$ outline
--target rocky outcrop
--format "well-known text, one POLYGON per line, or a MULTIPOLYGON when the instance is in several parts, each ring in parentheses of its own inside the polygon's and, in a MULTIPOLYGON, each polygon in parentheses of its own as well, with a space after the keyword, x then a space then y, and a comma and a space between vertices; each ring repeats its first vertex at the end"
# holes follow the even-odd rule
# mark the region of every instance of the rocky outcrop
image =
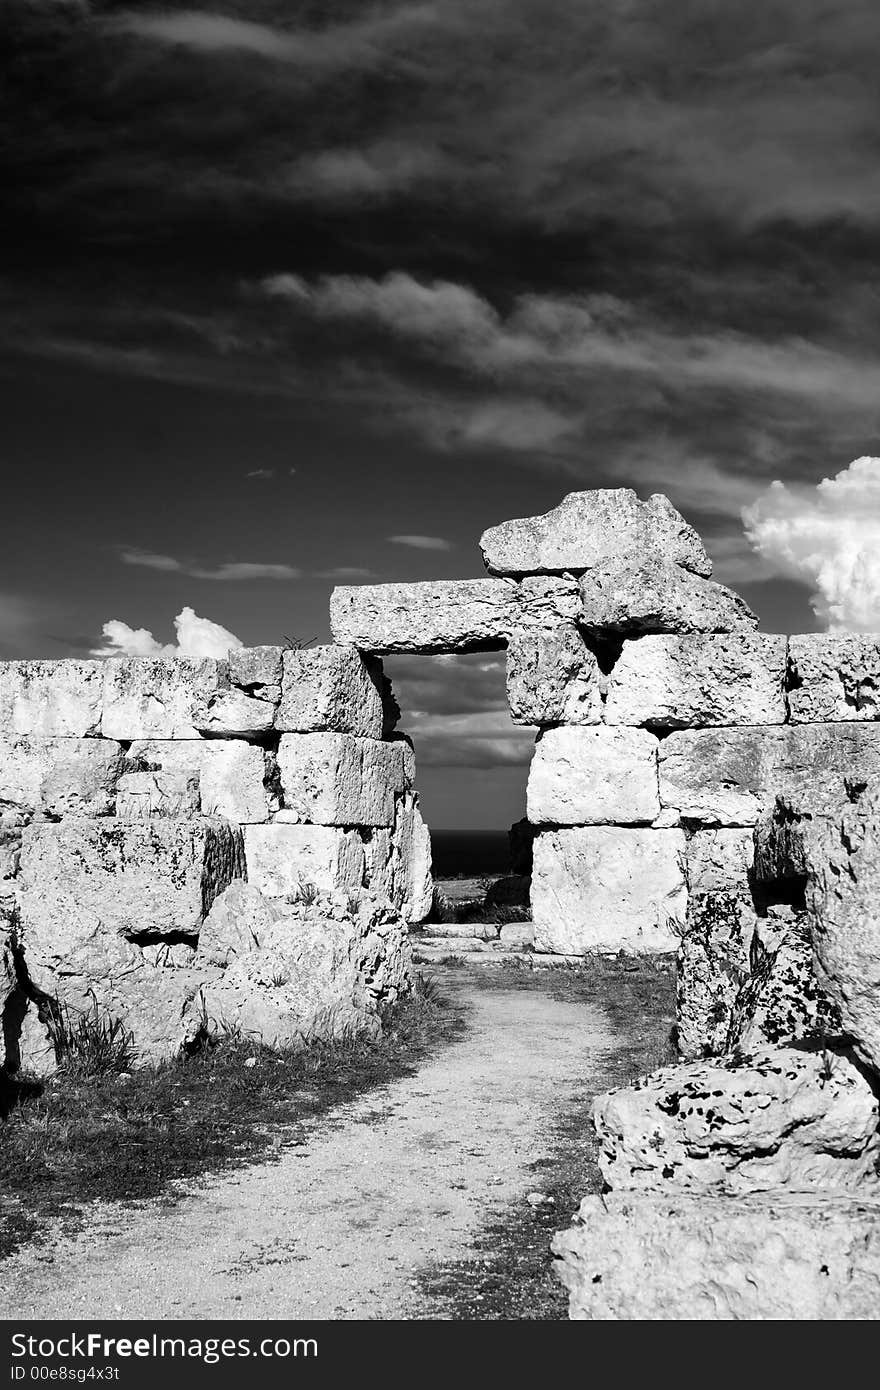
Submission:
POLYGON ((557 1272, 570 1294, 570 1318, 577 1320, 806 1320, 873 1320, 880 1309, 880 1204, 875 1197, 833 1193, 800 1194, 781 1189, 732 1199, 701 1194, 618 1191, 583 1200, 574 1227, 556 1235, 553 1241, 557 1272))
POLYGON ((568 494, 556 508, 541 516, 509 521, 485 531, 479 542, 487 569, 496 574, 518 575, 588 570, 604 560, 620 557, 639 558, 650 552, 666 555, 670 560, 699 575, 711 575, 712 566, 699 537, 663 494, 655 494, 646 502, 640 501, 633 489, 599 489, 568 494))

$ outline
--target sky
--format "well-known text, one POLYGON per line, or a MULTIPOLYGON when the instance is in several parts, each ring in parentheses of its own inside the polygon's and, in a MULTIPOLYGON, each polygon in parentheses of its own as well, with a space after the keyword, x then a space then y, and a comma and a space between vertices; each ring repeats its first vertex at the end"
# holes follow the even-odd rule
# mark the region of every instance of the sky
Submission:
MULTIPOLYGON (((4 74, 0 128, 5 253, 0 264, 0 390, 3 424, 3 543, 0 549, 0 657, 82 655, 97 649, 111 619, 174 642, 173 618, 188 606, 251 643, 328 639, 327 602, 334 583, 468 577, 480 574, 479 533, 504 519, 546 511, 572 489, 622 485, 666 493, 704 536, 719 579, 740 589, 769 631, 880 625, 874 527, 853 563, 850 539, 866 505, 880 516, 880 489, 852 460, 880 455, 880 92, 876 80, 880 9, 865 0, 397 0, 225 0, 205 7, 98 0, 4 0, 0 13, 4 74)), ((390 664, 408 727, 417 734, 426 808, 437 824, 506 823, 520 812, 530 737, 503 719, 503 671, 497 656, 458 661, 400 658, 390 664)))

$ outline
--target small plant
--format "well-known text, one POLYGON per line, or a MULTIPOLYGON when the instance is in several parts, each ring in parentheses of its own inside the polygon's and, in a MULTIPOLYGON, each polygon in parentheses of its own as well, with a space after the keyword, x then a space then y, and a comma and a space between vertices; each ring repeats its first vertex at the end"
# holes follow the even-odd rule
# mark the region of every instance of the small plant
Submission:
POLYGON ((294 892, 288 895, 288 899, 291 903, 308 907, 314 906, 318 900, 319 896, 319 892, 317 886, 313 883, 306 881, 301 881, 297 886, 294 892))
POLYGON ((294 639, 283 633, 285 645, 285 650, 292 651, 304 650, 314 642, 317 641, 315 637, 307 640, 298 638, 294 639))
POLYGON ((125 1027, 121 1019, 99 1009, 97 998, 93 991, 89 991, 93 1002, 92 1011, 75 1014, 56 998, 52 1003, 48 1025, 49 1035, 54 1046, 59 1067, 68 1074, 80 1078, 111 1075, 129 1071, 136 1057, 133 1034, 125 1027))
POLYGON ((282 988, 288 984, 290 978, 288 973, 282 970, 277 970, 271 975, 270 983, 273 988, 282 988))
POLYGON ((425 1004, 438 1005, 442 1000, 442 995, 437 980, 433 977, 426 977, 420 970, 416 975, 413 992, 416 998, 425 1004))

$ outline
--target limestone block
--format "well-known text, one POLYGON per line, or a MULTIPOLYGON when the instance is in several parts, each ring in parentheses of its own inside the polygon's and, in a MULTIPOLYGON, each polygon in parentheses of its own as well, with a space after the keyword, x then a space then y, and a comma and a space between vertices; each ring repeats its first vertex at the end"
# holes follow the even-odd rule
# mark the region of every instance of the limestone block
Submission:
POLYGON ((880 719, 880 634, 847 633, 841 634, 823 633, 791 636, 789 640, 789 696, 790 718, 792 723, 813 723, 823 721, 868 721, 880 719))
POLYGON ((433 882, 430 832, 422 817, 417 794, 405 792, 397 801, 392 839, 391 900, 406 922, 415 923, 422 921, 429 915, 433 904, 433 882))
POLYGON ((48 738, 56 737, 81 738, 97 736, 101 730, 105 662, 101 661, 47 660, 0 661, 0 729, 5 737, 20 735, 48 738))
POLYGON ((657 738, 645 729, 563 726, 546 730, 539 736, 529 773, 527 792, 527 813, 529 822, 573 825, 650 823, 660 811, 657 777, 657 738))
POLYGON ((688 838, 686 851, 685 870, 689 891, 703 893, 718 891, 737 892, 750 899, 749 873, 754 859, 754 834, 750 827, 727 829, 699 829, 688 838))
POLYGON ((30 974, 38 988, 53 994, 51 977, 59 971, 100 977, 108 939, 195 935, 215 896, 244 871, 241 831, 223 819, 204 817, 188 820, 159 819, 137 822, 72 820, 34 824, 23 829, 19 883, 19 913, 21 937, 30 974), (76 955, 79 962, 75 970, 69 962, 76 955))
POLYGON ((198 773, 158 770, 157 771, 128 773, 120 778, 117 797, 117 817, 121 820, 134 821, 165 817, 187 818, 198 815, 200 810, 200 792, 198 773))
POLYGON ((282 734, 277 755, 285 808, 294 812, 301 821, 319 825, 391 826, 394 822, 395 799, 404 789, 404 753, 402 744, 333 733, 282 734))
POLYGON ((599 826, 539 832, 533 845, 532 910, 536 950, 578 954, 602 951, 662 952, 675 950, 685 917, 687 894, 683 870, 685 839, 682 830, 637 829, 599 826))
POLYGON ((142 740, 131 744, 128 757, 144 770, 161 770, 168 773, 197 775, 199 780, 202 814, 222 816, 240 824, 261 823, 267 820, 272 806, 271 794, 266 784, 268 778, 267 755, 261 747, 235 739, 212 739, 208 740, 142 740))
POLYGON ((868 724, 836 724, 714 730, 691 730, 674 732, 661 742, 659 772, 661 806, 677 809, 683 817, 710 825, 751 826, 773 805, 777 794, 806 798, 811 814, 818 815, 835 807, 845 780, 865 782, 880 774, 880 727, 868 724))
POLYGON ((758 621, 743 599, 726 587, 691 573, 660 553, 643 557, 612 557, 595 566, 581 577, 582 626, 598 634, 646 634, 729 633, 754 629, 758 621))
POLYGON ((604 720, 610 724, 646 725, 668 728, 783 724, 787 718, 784 685, 786 662, 786 637, 759 633, 658 635, 627 641, 609 676, 604 720))
POLYGON ((228 689, 228 663, 214 659, 152 658, 112 658, 103 663, 104 672, 102 733, 104 737, 128 740, 149 738, 170 739, 195 739, 199 732, 195 725, 196 711, 205 706, 218 689, 228 689))
POLYGON ((215 691, 204 704, 196 707, 192 719, 193 725, 197 732, 212 737, 249 737, 267 733, 274 727, 275 705, 265 700, 248 695, 237 689, 215 691))
POLYGON ((575 580, 537 578, 519 584, 501 579, 458 580, 421 583, 337 587, 330 598, 331 628, 335 643, 350 644, 374 653, 412 652, 421 653, 501 649, 511 633, 525 627, 548 626, 576 619, 580 604, 575 580))
POLYGON ((584 1198, 575 1226, 555 1236, 551 1246, 557 1259, 556 1272, 569 1291, 571 1320, 691 1321, 696 1320, 858 1321, 878 1319, 880 1307, 880 1204, 873 1198, 833 1193, 801 1194, 779 1190, 745 1197, 625 1192, 584 1198))
POLYGON ((726 1050, 746 1053, 754 1051, 764 1043, 808 1043, 814 1046, 843 1043, 848 1035, 837 1006, 820 985, 815 968, 810 923, 807 914, 784 904, 768 906, 766 916, 757 917, 750 947, 749 974, 735 1001, 731 1015, 726 1050))
POLYGON ((323 891, 360 888, 364 880, 364 846, 359 832, 329 826, 276 822, 268 824, 244 826, 244 836, 248 880, 267 897, 282 897, 297 893, 303 885, 312 885, 323 891))
POLYGON ((285 651, 283 659, 282 697, 275 721, 277 730, 294 732, 341 732, 374 739, 382 739, 384 723, 383 703, 375 664, 367 662, 355 647, 338 645, 285 651))
POLYGON ((282 674, 283 647, 264 645, 250 648, 231 649, 229 655, 229 675, 231 683, 256 697, 276 703, 280 697, 282 674))
POLYGON ((113 814, 118 780, 128 765, 118 742, 96 739, 49 738, 38 736, 0 738, 0 805, 18 809, 32 815, 59 818, 74 815, 92 817, 113 814))
POLYGON ((513 722, 520 724, 598 724, 602 717, 600 673, 596 659, 573 623, 545 629, 524 630, 511 636, 507 651, 507 688, 508 704, 513 722))
POLYGON ((479 541, 487 569, 498 574, 522 574, 587 570, 607 559, 623 555, 641 556, 647 551, 660 551, 681 566, 703 576, 711 574, 712 565, 699 537, 663 494, 655 494, 643 503, 631 488, 587 490, 568 494, 557 507, 543 515, 509 521, 487 530, 479 541))
POLYGON ((700 1191, 715 1189, 743 1193, 786 1187, 797 1189, 878 1187, 876 1164, 880 1151, 878 1098, 861 1072, 847 1057, 832 1052, 770 1047, 757 1050, 752 1056, 687 1062, 667 1067, 634 1084, 596 1098, 592 1114, 600 1146, 598 1162, 605 1182, 613 1189, 700 1191))

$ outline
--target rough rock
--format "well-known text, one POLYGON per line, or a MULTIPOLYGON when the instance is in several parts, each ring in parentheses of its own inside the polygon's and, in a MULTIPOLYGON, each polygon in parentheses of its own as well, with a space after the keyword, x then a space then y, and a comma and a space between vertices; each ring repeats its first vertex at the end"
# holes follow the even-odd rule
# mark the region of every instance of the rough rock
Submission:
MULTIPOLYGON (((239 929, 224 972, 204 985, 208 1028, 234 1028, 267 1044, 284 1045, 313 1035, 338 1036, 378 1032, 382 1014, 412 987, 411 954, 405 925, 393 908, 363 892, 330 895, 311 903, 262 900, 251 884, 234 887, 235 905, 218 903, 217 912, 223 916, 222 934, 229 940, 233 918, 239 918, 239 929)), ((210 941, 216 942, 210 920, 206 924, 210 941)))
POLYGON ((0 1069, 10 1073, 18 1070, 19 1062, 17 1039, 25 1005, 18 979, 15 964, 11 923, 4 913, 0 912, 0 1069))
POLYGON ((404 756, 403 744, 334 733, 285 734, 280 739, 277 757, 285 810, 295 813, 299 820, 317 825, 360 826, 391 826, 394 821, 396 796, 404 791, 404 756))
POLYGON ((197 707, 193 714, 193 725, 198 732, 210 737, 251 737, 267 733, 273 728, 275 716, 275 704, 245 694, 241 689, 215 691, 203 705, 197 707))
POLYGON ((792 636, 789 640, 789 702, 791 723, 812 723, 822 721, 870 721, 880 719, 880 635, 855 633, 835 634, 822 633, 792 636))
POLYGON ((433 886, 430 832, 422 817, 417 793, 407 792, 397 800, 392 837, 391 900, 406 922, 417 923, 429 916, 433 902, 433 886))
POLYGON ((52 994, 60 972, 79 973, 96 980, 102 977, 108 939, 119 937, 128 939, 195 936, 213 901, 244 868, 241 830, 220 818, 203 817, 190 820, 159 819, 139 822, 73 820, 34 824, 23 829, 19 883, 20 935, 30 976, 41 991, 52 994), (70 961, 77 952, 81 964, 75 972, 70 961))
POLYGON ((685 872, 689 890, 693 893, 706 893, 715 891, 738 892, 751 903, 749 875, 754 857, 754 832, 748 827, 718 829, 699 829, 689 836, 686 849, 685 872))
POLYGON ((615 633, 623 635, 650 634, 730 633, 755 629, 759 620, 740 596, 716 582, 694 575, 662 554, 646 557, 610 557, 585 573, 580 581, 583 627, 600 635, 615 633))
POLYGON ((158 770, 125 774, 120 778, 117 796, 117 819, 130 821, 147 820, 157 817, 188 818, 200 813, 200 791, 198 773, 158 770))
POLYGON ((676 1041, 681 1054, 687 1058, 721 1054, 727 1051, 734 1008, 741 990, 749 978, 750 947, 755 928, 755 910, 738 890, 727 892, 716 890, 705 892, 691 892, 678 957, 676 1017, 676 1041))
POLYGON ((233 649, 229 651, 229 679, 232 684, 244 690, 252 696, 277 705, 281 692, 283 649, 279 646, 262 645, 257 647, 233 649))
POLYGON ((104 662, 103 712, 101 731, 103 737, 130 740, 151 738, 166 739, 195 739, 200 735, 195 723, 197 712, 205 707, 216 692, 228 688, 228 662, 208 658, 200 660, 185 658, 112 658, 104 662))
POLYGON ((336 643, 352 644, 370 653, 408 652, 423 653, 501 649, 511 634, 523 628, 548 626, 576 619, 580 605, 575 580, 535 578, 520 585, 503 579, 457 580, 371 586, 344 586, 334 589, 330 604, 332 634, 336 643))
POLYGON ((784 905, 768 907, 766 916, 757 918, 750 946, 749 975, 737 996, 732 1010, 727 1042, 728 1050, 749 1053, 765 1043, 809 1043, 813 1045, 842 1044, 846 1034, 838 1008, 819 984, 814 965, 811 929, 807 915, 784 905))
POLYGON ((626 643, 608 678, 608 691, 604 716, 607 724, 650 725, 672 729, 724 726, 783 724, 787 718, 784 685, 786 665, 786 637, 757 633, 646 636, 626 643))
POLYGON ((532 905, 536 950, 578 954, 600 951, 667 952, 676 949, 685 917, 687 898, 683 869, 685 839, 683 831, 594 826, 541 832, 535 839, 532 881, 532 905))
POLYGON ((538 739, 529 774, 527 790, 527 814, 530 822, 573 825, 650 823, 660 811, 657 777, 657 737, 645 729, 565 726, 545 730, 538 739))
POLYGON ((880 1147, 878 1098, 860 1070, 844 1055, 829 1051, 770 1047, 757 1050, 752 1056, 691 1061, 664 1068, 632 1085, 596 1098, 593 1119, 600 1145, 598 1163, 605 1182, 614 1190, 663 1190, 672 1184, 677 1192, 719 1189, 736 1194, 786 1187, 795 1190, 877 1188, 880 1147))
POLYGON ((94 817, 113 814, 119 777, 131 764, 127 762, 118 743, 98 739, 46 738, 35 736, 23 736, 15 738, 0 738, 0 808, 15 809, 37 816, 49 816, 54 819, 72 815, 94 817))
POLYGON ((329 826, 288 823, 277 820, 270 824, 244 826, 244 834, 248 881, 268 897, 282 897, 299 892, 303 885, 312 885, 323 891, 361 887, 365 878, 364 846, 359 832, 329 826))
POLYGON ((512 721, 519 724, 598 724, 603 716, 599 666, 574 624, 565 624, 546 629, 520 632, 510 638, 507 653, 507 698, 512 721))
POLYGON ((604 560, 624 555, 641 557, 647 551, 659 551, 687 569, 701 575, 711 575, 712 564, 697 533, 685 521, 665 496, 656 493, 643 503, 631 488, 587 490, 568 494, 557 507, 543 515, 507 521, 484 532, 480 544, 487 569, 498 574, 523 574, 588 570, 604 560))
POLYGON ((46 660, 0 661, 0 730, 6 738, 21 735, 44 738, 61 737, 82 739, 95 736, 100 732, 104 689, 104 661, 46 660))
POLYGON ((27 1000, 15 1045, 18 1059, 17 1068, 22 1074, 44 1081, 57 1072, 57 1056, 51 1030, 40 1016, 36 1002, 27 1000))
POLYGON ((199 779, 201 809, 203 814, 222 816, 240 824, 263 823, 277 806, 277 800, 269 786, 268 756, 261 747, 236 739, 212 739, 208 740, 142 740, 132 744, 127 757, 142 770, 162 770, 169 773, 197 775, 199 779))
POLYGON ((880 1318, 880 1203, 869 1198, 824 1192, 819 1196, 777 1191, 737 1198, 625 1192, 585 1198, 580 1207, 576 1226, 555 1236, 551 1247, 557 1258, 556 1272, 570 1293, 570 1318, 577 1320, 701 1320, 854 1321, 880 1318))
POLYGON ((380 684, 381 669, 366 661, 355 647, 339 646, 324 646, 315 648, 291 650, 284 652, 282 697, 275 721, 278 730, 295 732, 338 732, 376 739, 382 739, 385 720, 380 684))
POLYGON ((865 782, 880 774, 880 727, 864 724, 841 724, 711 730, 690 730, 674 732, 661 742, 659 772, 661 806, 675 808, 683 817, 709 825, 752 826, 773 805, 777 794, 800 797, 807 795, 814 815, 833 811, 845 777, 865 782))

